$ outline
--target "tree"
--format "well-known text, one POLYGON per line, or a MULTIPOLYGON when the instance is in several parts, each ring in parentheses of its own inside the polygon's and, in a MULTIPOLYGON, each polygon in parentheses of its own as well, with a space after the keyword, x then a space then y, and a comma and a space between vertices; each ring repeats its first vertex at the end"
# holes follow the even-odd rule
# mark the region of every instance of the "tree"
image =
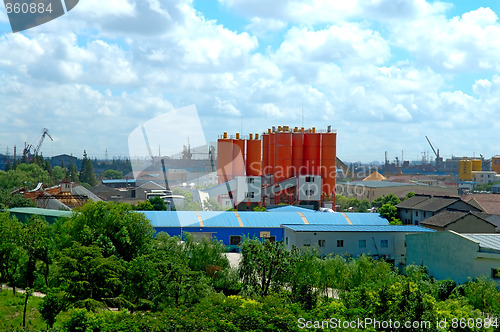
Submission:
POLYGON ((66 294, 69 301, 78 307, 84 307, 89 311, 102 304, 119 296, 122 289, 122 280, 125 268, 121 262, 115 256, 103 257, 103 250, 95 245, 88 246, 84 246, 79 243, 75 242, 71 248, 63 249, 61 254, 57 262, 56 278, 66 294))
POLYGON ((94 186, 98 183, 97 182, 93 168, 92 162, 88 157, 86 152, 84 149, 84 152, 81 169, 79 178, 80 182, 86 183, 90 185, 90 186, 94 186))
POLYGON ((408 192, 406 196, 406 199, 408 199, 416 195, 415 192, 408 192))
POLYGON ((397 217, 397 208, 394 206, 388 203, 385 204, 379 208, 379 214, 383 217, 387 219, 389 221, 391 221, 397 217))
POLYGON ((249 292, 255 292, 260 295, 265 296, 268 294, 272 286, 279 287, 283 285, 290 268, 290 252, 287 250, 282 242, 275 242, 271 243, 268 239, 262 242, 258 239, 253 239, 245 238, 242 243, 241 248, 242 257, 239 267, 240 276, 244 285, 249 292))
POLYGON ((103 174, 103 176, 107 179, 120 179, 123 177, 122 172, 121 172, 117 170, 111 169, 107 169, 103 174))
POLYGON ((13 289, 14 295, 16 291, 16 276, 19 270, 21 263, 22 252, 21 241, 20 241, 22 225, 17 219, 11 218, 7 212, 2 212, 0 215, 0 282, 8 282, 13 289))
POLYGON ((155 196, 151 198, 150 197, 149 201, 153 207, 154 210, 157 211, 163 211, 167 210, 167 208, 166 204, 162 198, 158 196, 155 196))
POLYGON ((68 167, 68 175, 70 178, 71 182, 78 182, 79 178, 79 175, 77 167, 74 161, 74 159, 72 155, 71 155, 70 159, 70 163, 68 167))
POLYGON ((66 169, 60 166, 55 166, 52 170, 52 175, 53 179, 55 182, 59 182, 66 178, 67 176, 66 169))
POLYGON ((142 214, 134 211, 130 205, 125 203, 105 202, 89 202, 79 209, 79 213, 72 215, 65 224, 61 227, 60 236, 65 242, 62 246, 67 247, 71 246, 71 241, 76 241, 85 246, 90 246, 94 244, 103 249, 103 256, 108 257, 114 255, 127 261, 150 250, 150 246, 155 232, 149 220, 142 214), (63 239, 67 233, 70 238, 63 239))
POLYGON ((401 202, 399 198, 393 194, 390 194, 386 196, 381 196, 376 198, 372 203, 372 206, 376 207, 380 207, 384 205, 385 204, 389 204, 394 206, 400 203, 401 202))
POLYGON ((206 199, 203 203, 203 208, 209 211, 221 211, 223 210, 221 204, 219 204, 216 200, 209 198, 211 199, 206 199))
POLYGON ((38 309, 43 319, 47 324, 49 328, 52 328, 54 323, 57 316, 64 308, 64 301, 61 293, 56 293, 53 291, 49 291, 45 296, 42 301, 39 305, 38 309))

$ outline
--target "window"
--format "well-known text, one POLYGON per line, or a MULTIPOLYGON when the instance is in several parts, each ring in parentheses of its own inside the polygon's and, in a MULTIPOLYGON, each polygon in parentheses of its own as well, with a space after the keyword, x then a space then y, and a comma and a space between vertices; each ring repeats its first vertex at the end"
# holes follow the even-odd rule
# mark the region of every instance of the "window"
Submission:
POLYGON ((288 237, 285 237, 285 244, 288 245, 288 237))
POLYGON ((314 182, 314 177, 306 176, 305 181, 306 182, 314 182))
POLYGON ((416 211, 415 215, 418 216, 418 211, 416 211))
POLYGON ((344 245, 343 240, 337 240, 337 247, 343 247, 344 245))
POLYGON ((308 190, 307 192, 309 196, 310 196, 314 195, 314 191, 312 190, 308 190))
POLYGON ((241 242, 241 236, 230 236, 230 245, 239 245, 241 242))
POLYGON ((310 240, 307 239, 303 241, 303 246, 308 247, 310 246, 310 240))
POLYGON ((388 246, 388 240, 381 240, 381 247, 383 248, 387 248, 388 246))
POLYGON ((245 194, 245 198, 253 198, 255 197, 255 193, 253 192, 246 192, 245 194))
POLYGON ((426 212, 424 210, 424 215, 423 215, 425 219, 426 217, 426 212))
POLYGON ((247 177, 246 179, 246 183, 251 184, 255 182, 255 178, 253 178, 247 177))
POLYGON ((321 247, 325 247, 325 240, 318 240, 318 246, 321 247))
POLYGON ((366 248, 366 240, 359 240, 359 248, 366 248))
POLYGON ((276 236, 271 236, 265 239, 270 240, 268 241, 272 243, 276 242, 276 236))
POLYGON ((492 273, 491 275, 492 279, 500 279, 500 268, 495 268, 497 269, 492 269, 492 273))

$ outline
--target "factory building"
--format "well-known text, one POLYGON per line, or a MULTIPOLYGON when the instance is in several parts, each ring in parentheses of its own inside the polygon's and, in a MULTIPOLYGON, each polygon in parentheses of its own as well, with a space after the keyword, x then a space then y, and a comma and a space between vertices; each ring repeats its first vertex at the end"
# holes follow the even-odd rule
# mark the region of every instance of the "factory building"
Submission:
POLYGON ((233 138, 226 133, 218 139, 217 175, 220 188, 210 192, 211 197, 215 195, 224 207, 231 205, 239 210, 251 210, 255 207, 260 205, 264 206, 283 203, 294 205, 309 205, 317 209, 322 206, 334 209, 334 200, 336 180, 336 133, 332 131, 330 125, 326 131, 317 131, 314 127, 310 129, 298 128, 291 129, 287 126, 279 126, 268 130, 260 139, 258 134, 250 134, 248 138, 244 138, 237 133, 233 138))
POLYGON ((388 226, 388 221, 377 214, 365 213, 327 213, 314 211, 298 207, 275 208, 275 212, 231 211, 220 212, 212 211, 140 211, 150 220, 156 232, 165 232, 172 236, 179 236, 185 232, 190 233, 198 237, 216 238, 232 249, 236 249, 244 237, 267 239, 273 241, 285 241, 283 225, 333 225, 349 227, 364 225, 388 226))

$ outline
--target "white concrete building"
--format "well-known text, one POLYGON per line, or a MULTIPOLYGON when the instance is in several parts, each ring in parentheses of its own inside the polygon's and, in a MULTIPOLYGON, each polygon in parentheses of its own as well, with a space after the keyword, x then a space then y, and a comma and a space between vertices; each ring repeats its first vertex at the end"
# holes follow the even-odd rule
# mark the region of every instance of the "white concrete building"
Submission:
POLYGON ((322 225, 318 224, 302 225, 288 225, 283 225, 284 229, 284 241, 287 248, 292 250, 292 247, 315 247, 322 256, 330 254, 347 255, 355 257, 364 254, 379 258, 383 257, 394 262, 395 266, 401 266, 405 264, 406 258, 405 235, 413 233, 422 233, 435 232, 432 230, 417 226, 377 225, 322 225))
POLYGON ((497 173, 493 171, 472 171, 472 181, 477 183, 475 184, 479 185, 490 184, 496 182, 494 181, 498 181, 498 178, 496 177, 497 173))

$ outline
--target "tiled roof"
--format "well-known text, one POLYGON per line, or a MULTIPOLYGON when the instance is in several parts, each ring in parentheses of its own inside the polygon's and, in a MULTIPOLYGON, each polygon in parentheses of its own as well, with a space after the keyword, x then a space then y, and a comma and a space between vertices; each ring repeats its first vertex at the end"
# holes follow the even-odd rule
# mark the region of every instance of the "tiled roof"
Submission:
POLYGON ((396 205, 397 208, 412 208, 416 205, 430 198, 430 196, 423 196, 417 195, 403 201, 396 205))
POLYGON ((456 198, 435 197, 431 197, 413 206, 412 208, 417 210, 421 210, 435 212, 441 210, 458 201, 460 200, 456 198))
POLYGON ((462 199, 470 204, 475 205, 479 205, 486 213, 500 215, 500 194, 470 194, 463 197, 462 199))
POLYGON ((420 221, 420 224, 425 225, 436 226, 441 227, 445 227, 461 219, 467 215, 469 214, 467 212, 457 211, 443 211, 427 219, 420 221))

